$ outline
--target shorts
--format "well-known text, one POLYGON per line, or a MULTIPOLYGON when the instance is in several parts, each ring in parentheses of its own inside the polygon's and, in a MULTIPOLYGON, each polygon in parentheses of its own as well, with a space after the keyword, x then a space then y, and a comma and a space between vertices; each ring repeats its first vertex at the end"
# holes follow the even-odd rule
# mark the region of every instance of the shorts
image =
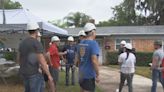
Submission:
POLYGON ((95 78, 90 78, 92 79, 84 79, 79 81, 80 87, 85 90, 87 91, 94 92, 95 90, 95 78))
POLYGON ((55 85, 58 81, 59 77, 59 70, 52 67, 49 67, 50 72, 53 78, 55 85))

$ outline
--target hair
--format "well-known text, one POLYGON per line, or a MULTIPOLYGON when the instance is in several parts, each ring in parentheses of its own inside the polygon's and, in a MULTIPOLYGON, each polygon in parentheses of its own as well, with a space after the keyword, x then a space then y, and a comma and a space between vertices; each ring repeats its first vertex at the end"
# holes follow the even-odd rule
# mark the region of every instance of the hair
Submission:
POLYGON ((85 33, 87 37, 92 36, 93 35, 92 31, 95 31, 95 29, 87 32, 85 32, 85 33))
POLYGON ((35 33, 37 30, 28 30, 28 31, 30 35, 35 33))
POLYGON ((132 53, 132 50, 126 48, 126 52, 127 54, 126 61, 129 57, 129 53, 132 53))

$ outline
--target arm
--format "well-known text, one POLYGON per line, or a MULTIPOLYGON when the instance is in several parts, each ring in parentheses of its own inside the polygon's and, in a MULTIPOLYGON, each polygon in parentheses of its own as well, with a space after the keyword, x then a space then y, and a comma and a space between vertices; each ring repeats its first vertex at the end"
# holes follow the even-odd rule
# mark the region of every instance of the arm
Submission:
POLYGON ((92 63, 96 72, 96 76, 99 76, 99 68, 98 59, 96 55, 92 55, 92 63))
POLYGON ((48 63, 51 67, 52 66, 51 57, 50 56, 50 52, 46 52, 48 53, 45 55, 47 55, 48 63))
POLYGON ((155 69, 153 68, 158 67, 157 60, 158 62, 158 57, 157 56, 153 57, 152 62, 152 64, 151 69, 155 69))
POLYGON ((51 75, 47 66, 46 61, 43 54, 42 53, 38 53, 40 54, 37 54, 38 60, 39 58, 39 63, 40 63, 43 70, 46 74, 47 75, 49 80, 52 81, 53 81, 53 79, 51 75))

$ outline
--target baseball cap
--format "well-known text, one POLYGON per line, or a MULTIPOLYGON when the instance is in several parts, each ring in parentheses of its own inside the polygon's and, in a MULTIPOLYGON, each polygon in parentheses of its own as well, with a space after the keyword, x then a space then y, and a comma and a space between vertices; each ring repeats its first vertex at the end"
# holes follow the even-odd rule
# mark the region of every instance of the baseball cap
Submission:
POLYGON ((94 24, 92 23, 86 23, 84 27, 84 31, 87 32, 92 31, 90 30, 95 30, 96 28, 94 24))
POLYGON ((120 44, 126 45, 126 41, 122 40, 120 44))
POLYGON ((128 50, 132 50, 132 45, 129 43, 128 42, 125 46, 125 48, 130 49, 128 50))
POLYGON ((39 29, 39 25, 35 22, 29 22, 27 25, 27 30, 34 30, 39 29))
POLYGON ((86 36, 85 32, 86 31, 82 30, 78 33, 78 36, 86 36))
POLYGON ((154 40, 154 45, 161 45, 162 47, 162 41, 158 40, 156 40, 155 42, 154 40))
POLYGON ((74 38, 71 36, 69 36, 67 40, 70 41, 74 41, 74 38))
POLYGON ((51 42, 57 41, 61 41, 60 40, 58 36, 54 36, 51 38, 51 42))

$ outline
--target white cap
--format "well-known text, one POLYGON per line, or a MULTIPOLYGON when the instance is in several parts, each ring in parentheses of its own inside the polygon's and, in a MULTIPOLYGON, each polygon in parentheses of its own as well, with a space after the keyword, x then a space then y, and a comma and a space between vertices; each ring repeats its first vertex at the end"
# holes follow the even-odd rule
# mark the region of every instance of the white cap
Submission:
POLYGON ((122 40, 120 44, 125 45, 126 45, 126 41, 122 40))
POLYGON ((78 33, 78 36, 86 36, 85 32, 86 31, 82 30, 78 33))
POLYGON ((61 41, 60 40, 58 36, 54 36, 51 38, 51 42, 57 41, 61 41))
POLYGON ((39 29, 39 25, 35 22, 31 22, 27 24, 27 30, 34 30, 39 29))
POLYGON ((40 32, 38 32, 37 36, 40 37, 42 36, 40 32))
POLYGON ((74 38, 71 36, 69 36, 67 40, 70 41, 74 41, 74 38))
POLYGON ((84 31, 86 32, 96 29, 95 25, 92 23, 86 23, 84 27, 84 31))
POLYGON ((129 43, 128 42, 125 46, 125 48, 130 49, 128 50, 132 50, 132 45, 129 43))

